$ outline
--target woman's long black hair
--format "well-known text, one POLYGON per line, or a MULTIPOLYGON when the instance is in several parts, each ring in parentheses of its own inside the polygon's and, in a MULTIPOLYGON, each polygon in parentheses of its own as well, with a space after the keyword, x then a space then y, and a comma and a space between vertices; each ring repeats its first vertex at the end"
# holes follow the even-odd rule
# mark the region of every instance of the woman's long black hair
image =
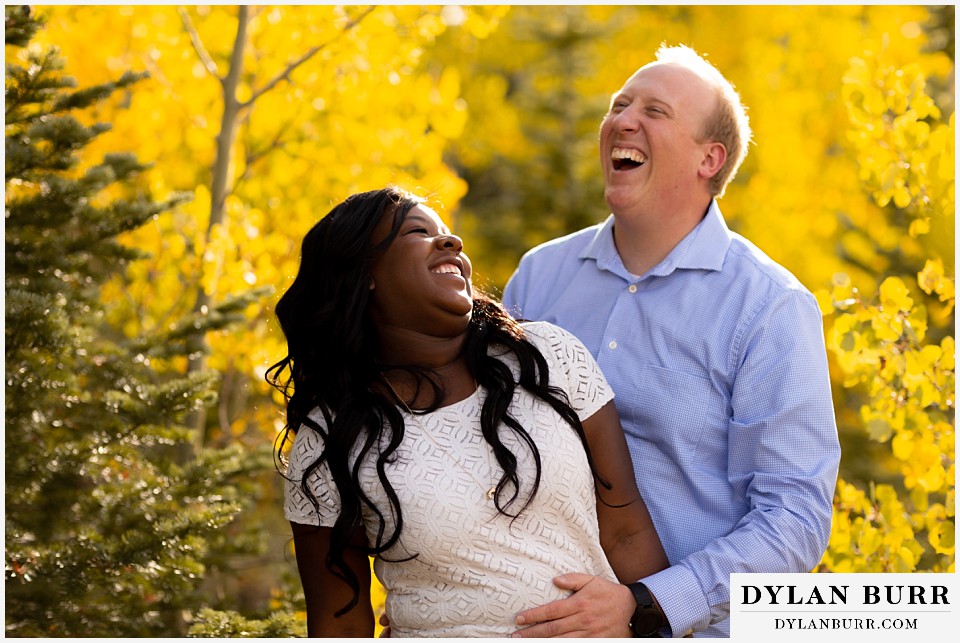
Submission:
MULTIPOLYGON (((367 315, 371 265, 392 242, 407 213, 423 201, 399 188, 391 187, 353 195, 335 207, 308 232, 302 243, 300 268, 295 280, 276 305, 276 314, 287 341, 288 355, 268 369, 267 379, 286 399, 286 426, 278 440, 277 453, 281 461, 292 438, 299 430, 316 431, 325 446, 317 460, 307 465, 298 483, 315 508, 320 507, 306 480, 325 462, 341 499, 341 512, 332 528, 327 567, 354 590, 354 599, 337 614, 346 613, 359 602, 359 580, 344 561, 344 552, 365 533, 361 511, 366 507, 379 519, 376 541, 365 548, 368 555, 382 555, 398 541, 403 525, 400 502, 385 473, 406 431, 395 400, 377 392, 384 368, 377 363, 378 340, 367 315), (359 485, 360 464, 374 456, 376 469, 390 506, 377 508, 359 485), (388 237, 374 245, 371 235, 385 214, 394 217, 388 237), (395 528, 388 535, 384 511, 395 517, 395 528), (323 415, 323 426, 309 417, 315 408, 323 415)), ((546 359, 525 336, 522 327, 494 300, 475 290, 472 316, 464 349, 466 365, 478 384, 487 391, 481 410, 481 431, 504 473, 496 488, 495 503, 498 512, 515 518, 530 504, 539 487, 542 467, 538 448, 527 431, 508 411, 517 384, 551 406, 580 436, 596 480, 609 489, 609 485, 597 477, 580 420, 561 389, 550 386, 546 359), (530 490, 522 502, 516 455, 507 448, 500 436, 501 426, 514 433, 531 451, 536 466, 530 490), (520 380, 516 382, 508 366, 487 350, 495 344, 497 355, 512 354, 519 364, 520 380)), ((430 411, 438 406, 442 398, 437 379, 426 376, 437 394, 430 411)))

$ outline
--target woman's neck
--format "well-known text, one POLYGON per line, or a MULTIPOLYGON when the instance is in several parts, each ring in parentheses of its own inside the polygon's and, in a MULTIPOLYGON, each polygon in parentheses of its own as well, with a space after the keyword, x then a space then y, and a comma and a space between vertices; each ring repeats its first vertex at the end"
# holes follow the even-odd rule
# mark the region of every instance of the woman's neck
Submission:
POLYGON ((411 366, 438 372, 456 363, 462 356, 466 341, 466 333, 451 337, 437 337, 406 329, 394 327, 381 327, 378 333, 380 347, 378 359, 382 365, 407 367, 411 366))
POLYGON ((417 377, 411 369, 422 369, 429 372, 443 391, 443 398, 436 401, 440 407, 460 401, 473 394, 476 384, 466 364, 464 353, 466 333, 450 338, 435 337, 403 329, 391 328, 380 328, 380 351, 378 360, 382 368, 382 375, 405 404, 412 408, 422 408, 433 405, 433 389, 429 386, 418 386, 417 377))

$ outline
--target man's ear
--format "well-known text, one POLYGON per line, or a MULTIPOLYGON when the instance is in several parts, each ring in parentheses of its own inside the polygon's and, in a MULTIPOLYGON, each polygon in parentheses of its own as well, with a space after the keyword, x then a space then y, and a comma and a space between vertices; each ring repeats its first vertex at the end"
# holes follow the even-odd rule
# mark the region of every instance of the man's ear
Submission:
POLYGON ((371 276, 369 282, 368 289, 372 291, 373 290, 375 289, 375 283, 371 276))
POLYGON ((712 142, 704 145, 704 155, 699 170, 699 176, 706 179, 710 179, 722 168, 727 157, 727 152, 724 145, 719 142, 712 142))

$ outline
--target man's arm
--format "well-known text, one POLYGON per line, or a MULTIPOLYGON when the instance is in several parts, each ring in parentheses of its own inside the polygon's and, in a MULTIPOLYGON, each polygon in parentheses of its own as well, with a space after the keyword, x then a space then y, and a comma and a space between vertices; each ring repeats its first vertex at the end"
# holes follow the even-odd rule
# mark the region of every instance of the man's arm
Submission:
POLYGON ((730 534, 715 540, 667 570, 644 581, 658 599, 677 635, 705 627, 729 617, 729 575, 733 572, 808 572, 817 565, 829 541, 833 499, 840 456, 822 328, 822 318, 812 294, 792 289, 779 295, 753 318, 732 350, 738 367, 731 397, 732 413, 728 434, 728 479, 734 491, 749 503, 749 510, 730 534))

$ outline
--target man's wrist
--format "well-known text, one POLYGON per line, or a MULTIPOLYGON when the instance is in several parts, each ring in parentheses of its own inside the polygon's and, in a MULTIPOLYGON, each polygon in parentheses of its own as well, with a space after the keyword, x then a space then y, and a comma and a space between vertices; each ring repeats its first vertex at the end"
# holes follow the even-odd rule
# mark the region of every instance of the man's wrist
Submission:
POLYGON ((658 633, 666 624, 666 618, 649 589, 642 582, 628 583, 627 585, 636 600, 637 606, 630 623, 630 629, 635 637, 657 637, 658 633))

